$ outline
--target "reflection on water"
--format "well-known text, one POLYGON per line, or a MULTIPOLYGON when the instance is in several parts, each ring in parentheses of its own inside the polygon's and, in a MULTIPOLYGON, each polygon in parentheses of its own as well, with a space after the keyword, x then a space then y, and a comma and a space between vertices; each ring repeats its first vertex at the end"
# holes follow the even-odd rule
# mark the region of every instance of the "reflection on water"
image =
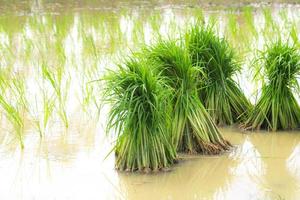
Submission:
POLYGON ((270 133, 242 133, 234 129, 220 129, 235 145, 234 149, 230 152, 220 156, 190 156, 182 155, 180 162, 169 171, 156 174, 134 174, 114 171, 114 156, 110 155, 104 160, 111 146, 110 141, 104 138, 99 127, 90 131, 100 132, 90 142, 82 143, 83 138, 73 136, 64 142, 52 141, 42 142, 37 146, 25 149, 23 153, 19 152, 1 153, 0 166, 0 199, 137 199, 300 199, 300 159, 299 155, 300 145, 300 132, 270 133))

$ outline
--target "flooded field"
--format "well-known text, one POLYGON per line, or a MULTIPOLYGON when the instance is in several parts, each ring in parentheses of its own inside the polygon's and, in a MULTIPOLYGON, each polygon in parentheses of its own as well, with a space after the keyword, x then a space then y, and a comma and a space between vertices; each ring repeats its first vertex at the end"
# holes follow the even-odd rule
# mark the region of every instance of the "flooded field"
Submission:
POLYGON ((258 1, 253 0, 235 1, 178 1, 84 1, 12 1, 0 0, 0 176, 0 199, 158 199, 300 199, 300 131, 280 132, 243 132, 235 127, 231 128, 220 128, 221 133, 235 146, 230 152, 218 156, 190 155, 180 155, 180 161, 167 171, 151 174, 147 174, 119 172, 114 169, 114 154, 109 154, 115 140, 114 136, 106 136, 105 131, 108 107, 102 105, 101 92, 104 84, 99 80, 106 69, 113 69, 118 62, 132 51, 139 49, 144 43, 150 44, 161 38, 177 38, 185 32, 187 28, 197 21, 215 24, 215 31, 221 36, 225 36, 235 49, 243 67, 240 74, 235 77, 246 96, 253 104, 259 95, 260 83, 253 80, 253 57, 269 42, 279 38, 291 40, 300 48, 300 5, 298 0, 258 1))
POLYGON ((234 129, 227 128, 220 131, 236 146, 231 152, 220 156, 181 156, 181 161, 168 171, 155 174, 133 174, 114 170, 114 158, 110 157, 103 161, 105 154, 109 145, 98 138, 92 142, 82 143, 81 138, 67 142, 59 141, 43 142, 39 145, 26 148, 23 153, 17 152, 2 152, 0 164, 1 184, 1 199, 134 199, 231 199, 299 199, 300 195, 300 132, 260 133, 245 134, 234 129))

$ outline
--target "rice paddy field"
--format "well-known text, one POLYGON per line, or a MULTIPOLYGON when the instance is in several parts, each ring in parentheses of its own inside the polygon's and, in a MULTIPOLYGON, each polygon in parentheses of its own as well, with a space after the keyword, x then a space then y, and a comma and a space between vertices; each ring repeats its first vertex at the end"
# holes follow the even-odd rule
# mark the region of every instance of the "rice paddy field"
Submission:
POLYGON ((0 0, 0 199, 48 200, 61 199, 119 199, 123 200, 156 199, 229 199, 250 200, 300 199, 300 77, 300 0, 243 0, 239 1, 229 0, 169 0, 134 1, 124 0, 100 1, 94 0, 0 0), (228 65, 228 73, 218 71, 219 62, 222 67, 228 65))

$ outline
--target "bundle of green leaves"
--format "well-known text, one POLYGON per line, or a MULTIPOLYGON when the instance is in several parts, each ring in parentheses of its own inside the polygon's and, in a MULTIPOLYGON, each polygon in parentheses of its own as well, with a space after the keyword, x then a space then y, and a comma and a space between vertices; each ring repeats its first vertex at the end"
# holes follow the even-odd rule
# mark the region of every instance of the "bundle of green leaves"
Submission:
POLYGON ((238 84, 233 78, 240 70, 240 64, 238 63, 233 50, 224 38, 219 37, 213 32, 213 26, 195 25, 186 33, 186 43, 191 59, 192 65, 201 69, 203 72, 200 77, 196 79, 200 98, 205 107, 216 124, 221 125, 230 125, 245 119, 247 112, 252 106, 243 93, 238 84))
POLYGON ((250 113, 249 117, 245 122, 244 127, 247 129, 265 129, 275 131, 279 129, 294 129, 300 127, 300 108, 294 95, 292 92, 299 89, 297 78, 300 72, 300 56, 299 52, 295 47, 281 41, 278 41, 267 47, 266 51, 262 53, 261 57, 257 59, 258 64, 257 71, 262 77, 263 81, 261 95, 257 103, 250 113), (263 80, 265 76, 267 80, 263 80))
POLYGON ((173 111, 172 114, 172 133, 173 143, 176 147, 178 151, 192 153, 216 154, 228 149, 232 145, 227 141, 226 141, 218 130, 215 124, 198 98, 197 89, 197 78, 200 76, 201 72, 200 68, 193 67, 188 52, 181 43, 179 44, 175 41, 159 41, 158 43, 150 47, 146 48, 144 55, 147 55, 148 62, 151 67, 155 66, 152 70, 159 76, 163 77, 164 83, 173 89, 172 102, 173 111))
POLYGON ((138 170, 145 171, 158 170, 170 166, 176 160, 176 150, 171 142, 170 135, 170 97, 171 91, 166 87, 163 86, 163 82, 159 76, 155 76, 150 69, 142 60, 130 58, 125 63, 125 64, 118 66, 118 70, 108 72, 103 79, 105 80, 105 91, 103 95, 108 103, 112 106, 110 111, 107 130, 113 129, 117 134, 116 144, 114 148, 116 155, 116 168, 121 170, 132 171, 138 170))

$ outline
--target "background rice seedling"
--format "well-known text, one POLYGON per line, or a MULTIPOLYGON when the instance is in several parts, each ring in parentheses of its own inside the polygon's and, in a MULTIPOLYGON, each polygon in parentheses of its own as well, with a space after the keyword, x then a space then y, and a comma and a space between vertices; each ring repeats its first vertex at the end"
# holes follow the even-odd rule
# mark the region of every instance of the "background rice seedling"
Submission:
POLYGON ((25 97, 24 79, 20 76, 7 73, 7 70, 2 70, 2 75, 0 80, 1 90, 0 101, 0 105, 8 121, 9 121, 13 128, 12 132, 14 132, 20 144, 21 148, 24 148, 24 137, 23 135, 24 131, 24 127, 25 113, 27 109, 27 101, 25 97))
POLYGON ((67 79, 63 88, 62 83, 63 70, 62 67, 58 67, 56 70, 56 72, 53 71, 47 65, 45 62, 43 65, 42 63, 42 72, 44 77, 50 84, 54 90, 55 93, 57 98, 58 103, 57 107, 56 107, 60 117, 64 123, 64 124, 67 129, 69 125, 67 115, 65 108, 67 94, 66 92, 69 86, 69 82, 67 79))
POLYGON ((5 114, 7 118, 13 126, 15 132, 21 147, 22 148, 24 148, 23 135, 24 122, 23 121, 22 115, 18 109, 12 105, 1 95, 0 96, 0 104, 2 108, 5 112, 5 114))
POLYGON ((253 13, 254 12, 252 7, 245 7, 243 10, 243 15, 245 22, 245 29, 249 35, 249 31, 248 33, 249 30, 256 39, 257 39, 258 35, 257 30, 255 26, 254 18, 253 13))

